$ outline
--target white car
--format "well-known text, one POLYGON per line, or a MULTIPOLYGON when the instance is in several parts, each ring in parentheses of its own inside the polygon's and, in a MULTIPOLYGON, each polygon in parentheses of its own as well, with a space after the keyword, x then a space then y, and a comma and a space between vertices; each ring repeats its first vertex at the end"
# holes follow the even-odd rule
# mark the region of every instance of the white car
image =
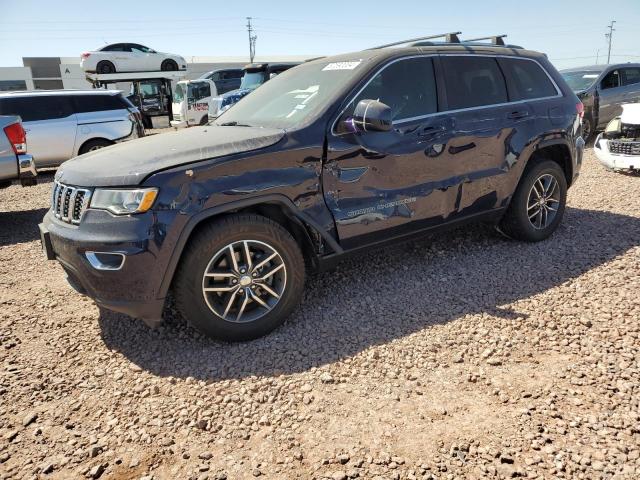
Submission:
POLYGON ((599 134, 594 144, 594 152, 601 163, 607 167, 614 170, 633 171, 640 171, 640 104, 622 104, 623 111, 621 115, 610 121, 603 133, 599 134))
POLYGON ((166 53, 158 52, 143 45, 131 43, 119 43, 105 46, 95 51, 81 53, 80 67, 86 72, 102 74, 108 74, 128 72, 167 71, 187 70, 186 60, 182 56, 166 53))

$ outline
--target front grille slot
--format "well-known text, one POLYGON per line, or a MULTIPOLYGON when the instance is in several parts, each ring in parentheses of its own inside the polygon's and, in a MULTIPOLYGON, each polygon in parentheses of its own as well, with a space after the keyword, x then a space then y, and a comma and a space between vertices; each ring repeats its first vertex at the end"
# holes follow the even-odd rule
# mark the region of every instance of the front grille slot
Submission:
POLYGON ((640 142, 628 141, 613 140, 609 140, 609 151, 614 154, 631 155, 640 155, 640 142))
POLYGON ((52 211, 57 218, 67 223, 75 224, 79 224, 88 206, 91 194, 90 190, 69 186, 55 181, 52 196, 52 211))

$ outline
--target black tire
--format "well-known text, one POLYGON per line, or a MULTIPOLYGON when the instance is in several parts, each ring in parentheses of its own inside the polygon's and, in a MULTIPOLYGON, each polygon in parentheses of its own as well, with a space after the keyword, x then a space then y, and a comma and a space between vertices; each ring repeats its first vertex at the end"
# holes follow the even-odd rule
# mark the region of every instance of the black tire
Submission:
POLYGON ((161 70, 164 71, 177 71, 178 67, 177 63, 173 60, 164 60, 161 65, 161 70))
POLYGON ((116 69, 113 63, 109 61, 103 60, 104 61, 100 61, 97 65, 96 70, 98 74, 109 74, 116 73, 116 69))
MULTIPOLYGON (((208 337, 229 341, 245 341, 257 338, 267 334, 282 324, 298 304, 303 291, 305 279, 305 264, 300 248, 290 233, 281 226, 266 217, 250 214, 237 214, 208 223, 189 241, 175 277, 173 286, 177 307, 185 318, 197 329, 208 337), (227 320, 210 308, 204 292, 205 272, 209 271, 210 264, 220 252, 227 251, 229 245, 242 241, 263 242, 277 252, 284 265, 285 276, 284 288, 274 306, 265 313, 257 303, 253 307, 259 318, 241 323, 232 318, 227 320)), ((235 298, 233 293, 222 293, 214 299, 221 299, 221 304, 228 304, 227 299, 235 298)), ((244 260, 240 256, 239 263, 244 260)))
MULTIPOLYGON (((506 212, 499 225, 500 230, 509 237, 519 240, 530 242, 537 242, 548 238, 557 228, 562 219, 566 204, 567 184, 564 172, 557 162, 542 159, 527 167, 506 212), (543 225, 542 221, 537 225, 540 216, 536 215, 532 221, 529 217, 531 211, 535 214, 537 208, 543 209, 543 206, 531 205, 540 184, 536 184, 536 192, 533 191, 534 184, 540 179, 549 179, 550 175, 557 183, 557 193, 552 192, 554 199, 557 199, 557 207, 549 201, 549 208, 556 208, 555 213, 550 219, 547 215, 548 222, 543 225)), ((553 211, 545 209, 548 215, 553 211)))
POLYGON ((114 143, 110 141, 105 139, 95 139, 87 141, 83 144, 79 150, 79 155, 80 155, 103 148, 109 146, 114 143))
POLYGON ((200 126, 204 126, 207 125, 208 121, 208 114, 204 116, 203 116, 199 124, 200 126))
POLYGON ((589 117, 585 116, 582 121, 582 137, 585 143, 588 144, 592 137, 594 132, 594 124, 593 120, 589 117))

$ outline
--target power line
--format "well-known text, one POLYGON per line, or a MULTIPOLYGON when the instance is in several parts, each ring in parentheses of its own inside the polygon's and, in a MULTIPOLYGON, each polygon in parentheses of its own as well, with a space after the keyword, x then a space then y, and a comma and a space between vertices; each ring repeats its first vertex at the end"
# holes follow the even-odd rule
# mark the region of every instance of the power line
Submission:
POLYGON ((613 27, 614 23, 617 21, 613 20, 612 20, 608 28, 609 28, 609 33, 605 34, 605 37, 608 38, 608 51, 607 64, 611 64, 610 63, 612 40, 613 33, 615 30, 613 27))
POLYGON ((247 21, 247 28, 249 40, 250 59, 250 63, 253 63, 255 55, 255 46, 257 38, 257 35, 254 35, 253 32, 252 24, 251 23, 252 17, 246 17, 247 21))

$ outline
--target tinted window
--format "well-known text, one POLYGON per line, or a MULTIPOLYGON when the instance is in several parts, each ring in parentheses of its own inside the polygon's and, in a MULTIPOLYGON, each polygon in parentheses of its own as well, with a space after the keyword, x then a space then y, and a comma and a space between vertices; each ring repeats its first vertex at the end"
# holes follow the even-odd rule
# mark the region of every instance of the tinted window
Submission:
POLYGON ((602 89, 614 88, 620 86, 620 75, 618 69, 608 73, 604 78, 601 83, 602 89))
POLYGON ((510 101, 523 100, 555 96, 557 92, 554 86, 548 76, 536 62, 528 60, 505 58, 499 58, 498 61, 503 70, 507 79, 507 84, 510 101))
POLYGON ((62 96, 36 95, 38 96, 26 97, 0 98, 0 114, 13 115, 20 115, 24 122, 43 120, 49 120, 63 118, 70 116, 72 112, 69 96, 62 96))
POLYGON ((100 95, 78 95, 73 97, 74 107, 76 113, 81 113, 114 110, 126 108, 120 95, 100 95))
POLYGON ((209 84, 205 83, 194 83, 190 85, 191 92, 189 96, 193 101, 197 101, 203 98, 210 97, 211 93, 209 84))
POLYGON ((378 73, 356 97, 347 110, 347 114, 351 114, 359 101, 366 99, 378 100, 392 108, 393 120, 400 120, 424 115, 437 112, 437 94, 432 59, 426 58, 414 58, 401 60, 391 64, 378 73))
POLYGON ((238 79, 242 78, 243 73, 242 70, 233 70, 227 73, 230 79, 238 79))
POLYGON ((494 58, 474 56, 443 56, 441 59, 446 87, 448 107, 453 110, 495 104, 506 103, 508 99, 504 78, 494 58))
POLYGON ((23 90, 27 90, 27 86, 25 80, 0 80, 0 91, 10 91, 23 90))
POLYGON ((126 51, 125 44, 114 44, 102 48, 100 51, 117 52, 119 52, 126 51))
POLYGON ((208 76, 208 78, 214 81, 216 81, 221 80, 222 74, 222 72, 215 72, 208 76))
POLYGON ((623 81, 623 85, 630 85, 640 83, 640 68, 626 68, 622 69, 623 81))

